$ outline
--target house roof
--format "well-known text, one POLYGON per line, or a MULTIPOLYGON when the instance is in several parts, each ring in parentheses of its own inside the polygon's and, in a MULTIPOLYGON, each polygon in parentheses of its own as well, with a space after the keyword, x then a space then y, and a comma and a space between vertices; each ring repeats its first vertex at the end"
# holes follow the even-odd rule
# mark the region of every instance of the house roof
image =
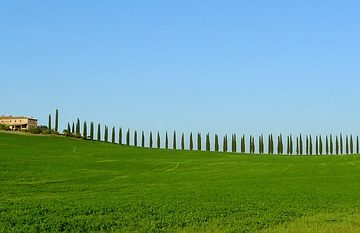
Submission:
POLYGON ((21 116, 0 116, 0 120, 5 119, 24 119, 37 120, 37 119, 29 117, 21 116))

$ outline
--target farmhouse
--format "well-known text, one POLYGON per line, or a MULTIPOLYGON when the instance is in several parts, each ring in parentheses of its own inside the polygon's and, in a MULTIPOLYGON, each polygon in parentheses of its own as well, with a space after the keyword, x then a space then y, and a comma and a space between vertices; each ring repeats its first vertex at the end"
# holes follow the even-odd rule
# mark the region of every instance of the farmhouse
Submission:
POLYGON ((33 127, 37 127, 37 119, 21 116, 16 117, 14 116, 0 116, 0 124, 7 125, 8 125, 11 130, 21 130, 25 129, 27 130, 33 127))

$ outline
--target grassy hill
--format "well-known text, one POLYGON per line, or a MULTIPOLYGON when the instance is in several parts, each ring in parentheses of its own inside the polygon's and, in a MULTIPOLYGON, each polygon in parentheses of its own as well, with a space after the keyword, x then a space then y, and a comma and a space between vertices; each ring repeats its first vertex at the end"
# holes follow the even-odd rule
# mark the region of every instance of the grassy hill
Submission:
POLYGON ((0 232, 9 231, 37 232, 42 231, 114 231, 159 232, 164 231, 187 232, 339 232, 360 232, 360 156, 273 156, 243 155, 227 153, 178 151, 158 149, 138 148, 52 136, 34 136, 0 133, 0 232))

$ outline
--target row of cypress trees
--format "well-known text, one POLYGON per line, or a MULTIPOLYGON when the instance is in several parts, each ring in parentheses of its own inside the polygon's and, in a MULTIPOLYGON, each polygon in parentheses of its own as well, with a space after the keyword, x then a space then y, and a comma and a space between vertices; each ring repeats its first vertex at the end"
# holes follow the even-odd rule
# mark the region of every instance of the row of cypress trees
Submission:
MULTIPOLYGON (((242 135, 238 143, 237 134, 231 134, 230 148, 228 148, 229 143, 227 134, 223 138, 221 151, 219 136, 215 133, 214 138, 213 150, 218 151, 238 153, 238 147, 240 153, 246 153, 247 151, 251 154, 259 153, 260 154, 276 154, 281 155, 285 154, 290 155, 334 155, 359 153, 359 137, 354 138, 352 135, 337 135, 334 137, 331 135, 324 137, 318 134, 314 139, 310 134, 304 138, 301 134, 294 139, 292 135, 287 136, 285 144, 282 134, 278 135, 276 142, 272 134, 268 135, 267 146, 267 151, 265 144, 266 144, 264 136, 260 134, 256 144, 254 136, 250 136, 247 145, 245 136, 242 135), (248 150, 245 149, 248 145, 248 150)), ((87 122, 83 122, 82 133, 80 131, 80 121, 78 118, 71 126, 69 122, 66 131, 71 135, 75 135, 84 139, 101 141, 103 137, 102 141, 120 144, 154 148, 162 148, 170 149, 168 132, 165 133, 164 145, 162 146, 161 136, 159 132, 155 135, 151 132, 147 135, 141 130, 140 143, 138 133, 136 130, 132 132, 128 128, 124 137, 122 128, 118 128, 112 127, 110 136, 108 126, 104 126, 103 136, 102 138, 102 128, 100 124, 97 125, 97 135, 95 138, 95 125, 91 121, 89 132, 87 122)), ((174 130, 172 138, 172 149, 178 149, 185 150, 185 135, 183 132, 180 137, 180 146, 177 145, 177 134, 174 130)), ((211 138, 209 132, 205 136, 205 151, 211 151, 211 138)), ((197 150, 203 150, 202 143, 202 135, 198 132, 196 140, 197 150)), ((188 147, 189 150, 194 150, 194 140, 193 133, 190 133, 188 147)))

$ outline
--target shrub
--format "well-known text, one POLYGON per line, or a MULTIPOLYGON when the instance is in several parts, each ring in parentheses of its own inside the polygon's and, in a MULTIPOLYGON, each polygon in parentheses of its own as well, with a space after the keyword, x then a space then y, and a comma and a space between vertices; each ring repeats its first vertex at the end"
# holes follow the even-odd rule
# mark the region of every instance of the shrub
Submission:
POLYGON ((8 125, 0 124, 0 130, 5 130, 6 131, 10 130, 9 126, 8 125))

